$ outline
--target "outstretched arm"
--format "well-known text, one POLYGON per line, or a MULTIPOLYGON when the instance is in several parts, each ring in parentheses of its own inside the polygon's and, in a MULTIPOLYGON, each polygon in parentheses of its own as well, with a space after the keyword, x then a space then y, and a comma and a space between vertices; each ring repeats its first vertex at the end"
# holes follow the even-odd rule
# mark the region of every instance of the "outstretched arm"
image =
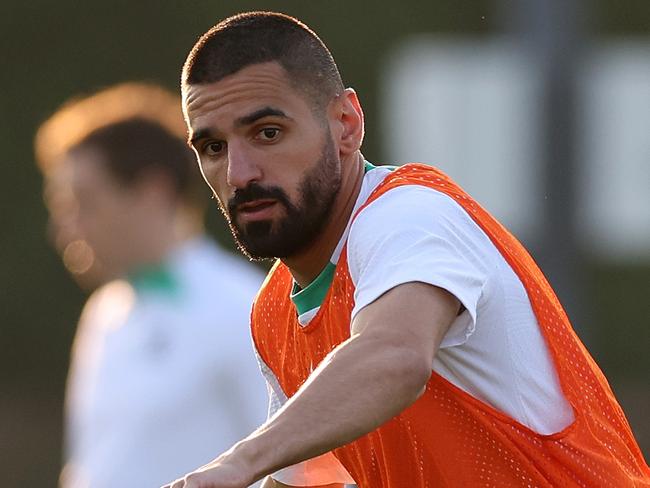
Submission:
POLYGON ((375 429, 416 401, 423 392, 430 376, 434 356, 445 333, 459 311, 459 300, 444 290, 424 283, 412 282, 394 287, 358 313, 352 325, 351 337, 332 351, 299 390, 274 417, 230 450, 197 471, 168 486, 172 488, 243 488, 279 469, 322 454, 347 443, 375 429))

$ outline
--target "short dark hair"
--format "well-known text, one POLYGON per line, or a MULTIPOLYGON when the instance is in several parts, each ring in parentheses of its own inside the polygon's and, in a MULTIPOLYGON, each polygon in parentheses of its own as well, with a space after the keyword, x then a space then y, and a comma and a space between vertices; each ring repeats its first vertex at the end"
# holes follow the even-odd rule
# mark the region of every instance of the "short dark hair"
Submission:
POLYGON ((139 83, 124 83, 98 92, 93 95, 67 102, 39 128, 35 141, 35 150, 38 164, 44 174, 48 174, 59 165, 67 154, 81 148, 97 149, 103 158, 102 162, 115 179, 125 185, 133 185, 149 170, 155 170, 169 177, 178 196, 187 203, 197 204, 206 199, 199 172, 194 155, 185 143, 186 127, 183 121, 179 97, 158 85, 139 83))
POLYGON ((199 39, 190 52, 183 67, 182 78, 183 91, 188 85, 213 83, 235 73, 248 66, 268 62, 278 62, 288 74, 289 80, 296 88, 304 92, 316 107, 322 108, 344 88, 339 71, 329 50, 318 36, 308 27, 297 19, 284 14, 272 12, 247 12, 230 17, 216 24, 199 39))

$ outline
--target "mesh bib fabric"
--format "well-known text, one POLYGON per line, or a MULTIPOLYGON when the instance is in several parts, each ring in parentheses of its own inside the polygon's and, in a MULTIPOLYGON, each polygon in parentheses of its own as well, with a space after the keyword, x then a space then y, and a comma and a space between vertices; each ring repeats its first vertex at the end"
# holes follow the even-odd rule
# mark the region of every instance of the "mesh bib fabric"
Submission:
MULTIPOLYGON (((550 435, 541 435, 467 394, 434 372, 422 397, 411 406, 376 430, 333 452, 361 488, 518 487, 650 487, 650 470, 645 462, 627 421, 605 378, 574 332, 556 296, 532 258, 514 237, 449 178, 437 169, 422 164, 408 164, 394 171, 376 188, 362 208, 392 189, 404 185, 421 185, 443 192, 455 200, 485 232, 523 283, 559 376, 561 387, 574 412, 575 421, 563 431, 550 435)), ((287 396, 291 397, 330 351, 350 336, 350 314, 354 305, 354 286, 349 274, 345 249, 339 260, 331 286, 317 314, 306 327, 299 326, 291 298, 292 278, 288 268, 278 261, 269 274, 253 306, 252 319, 253 339, 262 358, 274 373, 287 396)))

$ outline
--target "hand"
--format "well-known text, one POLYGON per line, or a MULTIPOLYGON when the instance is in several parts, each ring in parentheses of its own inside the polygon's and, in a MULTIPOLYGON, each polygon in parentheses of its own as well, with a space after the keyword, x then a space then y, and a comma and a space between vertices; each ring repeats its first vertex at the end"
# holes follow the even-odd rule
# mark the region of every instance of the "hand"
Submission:
POLYGON ((164 486, 163 488, 247 488, 256 481, 249 475, 244 467, 238 466, 223 455, 218 458, 184 477, 164 486))

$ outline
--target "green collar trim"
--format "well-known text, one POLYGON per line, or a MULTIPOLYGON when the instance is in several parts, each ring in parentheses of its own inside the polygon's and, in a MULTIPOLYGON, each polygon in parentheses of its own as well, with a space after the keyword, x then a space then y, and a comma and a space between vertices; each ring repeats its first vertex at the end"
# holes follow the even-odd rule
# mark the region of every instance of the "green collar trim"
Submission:
POLYGON ((333 279, 336 268, 334 263, 329 262, 321 272, 308 286, 302 289, 294 282, 291 294, 290 296, 295 305, 299 315, 303 314, 320 306, 324 299, 328 291, 330 285, 333 279))
POLYGON ((158 292, 175 295, 179 288, 179 282, 167 265, 161 264, 162 265, 144 267, 129 275, 128 280, 138 292, 158 292))
POLYGON ((389 169, 392 171, 396 170, 400 166, 392 165, 387 165, 377 166, 365 160, 364 165, 364 174, 372 170, 380 167, 384 169, 389 169))
POLYGON ((364 161, 364 174, 370 171, 377 168, 377 166, 376 166, 371 163, 367 161, 364 161))

